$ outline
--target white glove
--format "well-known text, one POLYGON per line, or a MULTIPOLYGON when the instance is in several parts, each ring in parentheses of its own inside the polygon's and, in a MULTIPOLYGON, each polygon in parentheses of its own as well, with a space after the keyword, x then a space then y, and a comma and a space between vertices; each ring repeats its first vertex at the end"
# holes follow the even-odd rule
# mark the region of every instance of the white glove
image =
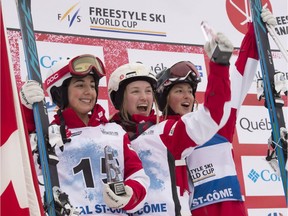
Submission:
POLYGON ((288 142, 288 131, 285 127, 281 127, 280 130, 280 135, 283 140, 287 140, 288 142))
MULTIPOLYGON (((280 136, 283 140, 283 141, 287 143, 287 147, 286 145, 287 148, 286 150, 288 153, 288 130, 286 128, 282 127, 280 129, 280 136)), ((285 168, 288 172, 288 159, 287 159, 285 167, 285 168)))
POLYGON ((37 140, 38 142, 37 138, 37 134, 36 133, 32 133, 30 134, 29 135, 30 143, 32 152, 34 152, 37 148, 37 140))
POLYGON ((263 98, 265 98, 264 91, 264 83, 262 78, 258 78, 260 79, 257 79, 257 98, 259 101, 263 98))
POLYGON ((55 124, 51 125, 48 128, 49 144, 50 142, 51 147, 55 147, 57 145, 59 148, 63 146, 64 145, 61 134, 60 130, 60 126, 55 124))
POLYGON ((278 177, 281 177, 280 170, 278 163, 278 160, 275 158, 273 158, 269 161, 268 162, 269 164, 275 173, 278 177))
POLYGON ((274 83, 275 89, 277 93, 281 93, 281 91, 284 93, 288 91, 288 79, 285 78, 285 73, 279 71, 275 71, 274 78, 274 83))
MULTIPOLYGON (((215 38, 212 38, 212 40, 208 42, 205 43, 204 48, 205 51, 209 58, 211 59, 214 50, 216 46, 217 44, 221 49, 222 50, 226 52, 230 52, 232 53, 234 49, 234 47, 230 40, 222 33, 220 32, 218 32, 215 38)), ((229 63, 229 59, 228 58, 227 63, 229 63)))
POLYGON ((262 8, 261 15, 263 22, 267 23, 269 25, 273 26, 273 27, 277 25, 277 23, 276 19, 270 11, 270 10, 266 8, 262 8))
POLYGON ((80 213, 75 210, 71 204, 69 200, 69 199, 68 195, 64 192, 62 192, 62 191, 59 187, 55 186, 51 189, 53 190, 53 195, 55 203, 55 207, 58 208, 61 213, 61 215, 74 216, 78 216, 80 213))
MULTIPOLYGON (((43 175, 42 172, 40 165, 39 157, 39 153, 37 149, 37 144, 38 140, 37 135, 36 133, 32 133, 30 134, 29 135, 30 143, 32 152, 33 162, 34 160, 35 169, 37 176, 41 176, 43 175)), ((43 182, 43 180, 38 180, 39 182, 43 182)))
POLYGON ((103 191, 103 197, 106 204, 111 208, 115 208, 120 209, 118 208, 123 208, 127 205, 131 198, 133 194, 133 191, 131 187, 126 185, 125 184, 125 188, 126 194, 119 196, 114 193, 110 188, 108 184, 104 184, 103 191))
POLYGON ((27 80, 21 88, 20 91, 20 97, 21 103, 27 107, 27 108, 32 109, 32 105, 37 102, 39 102, 43 100, 45 96, 44 93, 43 89, 42 89, 40 84, 36 81, 32 80, 27 80))

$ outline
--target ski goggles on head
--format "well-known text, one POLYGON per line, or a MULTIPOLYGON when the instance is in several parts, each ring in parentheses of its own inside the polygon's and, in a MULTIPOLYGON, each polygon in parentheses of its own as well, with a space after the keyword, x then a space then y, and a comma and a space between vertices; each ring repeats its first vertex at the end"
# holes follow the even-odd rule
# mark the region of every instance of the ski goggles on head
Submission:
POLYGON ((191 81, 197 83, 199 83, 201 80, 200 75, 195 65, 188 61, 181 61, 183 62, 179 62, 170 67, 169 71, 169 73, 170 71, 168 80, 172 82, 179 81, 191 81))
POLYGON ((94 71, 99 78, 99 79, 104 76, 106 74, 104 66, 101 60, 97 57, 93 55, 86 54, 84 55, 77 56, 70 60, 69 65, 70 74, 76 76, 85 76, 94 71))
POLYGON ((65 61, 62 63, 65 63, 65 66, 58 70, 55 68, 53 69, 58 71, 54 72, 51 70, 52 74, 45 80, 44 87, 47 88, 54 86, 58 87, 62 85, 63 81, 67 79, 72 76, 77 77, 83 77, 89 74, 95 75, 99 79, 105 76, 105 70, 104 66, 102 62, 99 58, 89 54, 85 54, 83 55, 77 56, 70 60, 67 60, 70 62, 65 61))
POLYGON ((195 65, 188 61, 182 61, 175 64, 171 67, 167 69, 165 73, 161 76, 157 78, 158 80, 158 84, 157 91, 160 92, 164 91, 164 87, 165 88, 173 84, 180 82, 186 82, 191 83, 194 87, 194 92, 196 89, 197 85, 201 80, 200 74, 195 66, 195 65))

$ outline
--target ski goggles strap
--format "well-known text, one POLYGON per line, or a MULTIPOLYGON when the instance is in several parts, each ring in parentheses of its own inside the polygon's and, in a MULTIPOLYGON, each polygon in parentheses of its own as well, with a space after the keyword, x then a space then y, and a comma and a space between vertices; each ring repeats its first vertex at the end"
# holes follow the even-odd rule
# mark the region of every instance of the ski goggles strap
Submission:
POLYGON ((173 84, 173 83, 182 82, 188 82, 192 83, 194 87, 194 92, 196 89, 197 84, 201 81, 201 78, 196 66, 189 61, 182 61, 175 64, 169 68, 164 70, 166 71, 159 77, 157 77, 158 81, 158 86, 156 91, 159 93, 163 92, 165 88, 173 84))
POLYGON ((171 82, 176 81, 180 81, 189 80, 194 82, 197 83, 201 81, 200 75, 195 65, 189 61, 182 61, 184 62, 179 62, 170 67, 169 71, 170 69, 169 79, 171 82))
POLYGON ((93 55, 87 54, 83 55, 77 56, 70 60, 69 65, 69 67, 71 75, 78 76, 85 76, 89 74, 92 70, 92 69, 96 70, 94 72, 98 75, 99 79, 104 76, 106 74, 104 66, 101 60, 97 57, 93 55))
POLYGON ((66 65, 49 76, 45 81, 44 85, 45 89, 50 88, 48 87, 54 86, 58 87, 61 86, 64 80, 72 76, 77 77, 83 77, 89 74, 95 75, 99 78, 98 79, 102 78, 106 74, 104 66, 101 60, 97 57, 93 55, 88 54, 84 54, 84 55, 77 56, 70 60, 69 61, 66 65))

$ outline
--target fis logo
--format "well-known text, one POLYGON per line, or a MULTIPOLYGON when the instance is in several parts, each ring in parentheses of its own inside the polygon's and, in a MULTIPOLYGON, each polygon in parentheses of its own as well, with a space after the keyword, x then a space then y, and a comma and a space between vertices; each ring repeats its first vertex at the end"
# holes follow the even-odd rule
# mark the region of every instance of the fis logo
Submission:
POLYGON ((79 2, 70 7, 67 11, 62 14, 58 14, 58 20, 60 20, 60 22, 65 21, 63 20, 68 21, 69 25, 69 29, 71 27, 74 22, 81 22, 81 16, 79 15, 78 14, 80 10, 80 8, 76 6, 80 5, 79 4, 79 2))

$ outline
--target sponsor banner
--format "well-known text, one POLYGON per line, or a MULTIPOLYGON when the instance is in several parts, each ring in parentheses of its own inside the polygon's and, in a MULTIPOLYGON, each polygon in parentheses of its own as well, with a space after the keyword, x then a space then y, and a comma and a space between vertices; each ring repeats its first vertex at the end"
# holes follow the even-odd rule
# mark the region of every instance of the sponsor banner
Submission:
MULTIPOLYGON (((166 0, 160 0, 156 1, 150 0, 135 3, 133 0, 127 0, 120 3, 115 0, 107 1, 101 0, 97 1, 89 0, 83 1, 51 0, 49 1, 40 0, 36 1, 32 1, 32 16, 37 18, 34 22, 34 27, 36 31, 49 32, 96 37, 100 37, 162 42, 192 44, 203 44, 204 40, 200 27, 200 23, 204 20, 206 21, 217 30, 233 36, 232 41, 235 46, 239 48, 243 34, 247 30, 246 25, 251 19, 249 4, 249 0, 228 0, 214 1, 204 0, 193 4, 191 1, 185 0, 178 1, 166 0), (217 16, 215 16, 215 8, 217 8, 217 16)), ((263 0, 276 16, 278 25, 274 28, 279 35, 280 40, 287 45, 286 38, 288 33, 287 10, 287 0, 263 0)), ((15 1, 3 0, 4 9, 4 15, 9 17, 6 24, 10 28, 19 28, 16 10, 15 1)), ((276 47, 275 44, 271 48, 276 47)))
POLYGON ((258 215, 265 216, 288 216, 288 209, 286 208, 274 208, 268 209, 269 208, 265 209, 248 209, 248 212, 249 216, 260 216, 258 215))
MULTIPOLYGON (((264 106, 242 106, 240 110, 236 125, 238 135, 239 143, 242 144, 248 143, 259 144, 265 144, 266 146, 268 138, 271 136, 271 125, 269 117, 269 114, 267 110, 264 106)), ((287 125, 288 111, 287 106, 283 108, 284 113, 284 117, 287 125)))
POLYGON ((265 159, 265 156, 241 156, 242 165, 244 182, 245 186, 246 196, 283 196, 284 194, 281 178, 276 174, 265 159))

